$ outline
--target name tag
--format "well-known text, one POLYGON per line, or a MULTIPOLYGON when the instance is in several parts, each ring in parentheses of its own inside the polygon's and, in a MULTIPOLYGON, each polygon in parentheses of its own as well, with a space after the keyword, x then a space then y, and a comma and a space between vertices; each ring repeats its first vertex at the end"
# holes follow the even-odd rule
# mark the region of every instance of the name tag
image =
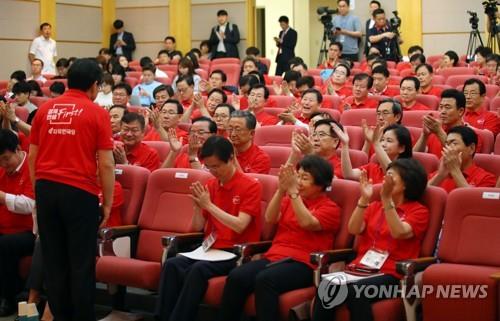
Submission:
POLYGON ((217 233, 213 232, 203 241, 202 246, 202 248, 204 252, 207 252, 215 242, 216 240, 216 234, 217 233))
POLYGON ((380 269, 388 258, 389 254, 387 251, 382 251, 377 249, 371 248, 373 249, 368 250, 363 257, 360 262, 362 264, 371 268, 378 269, 380 269))

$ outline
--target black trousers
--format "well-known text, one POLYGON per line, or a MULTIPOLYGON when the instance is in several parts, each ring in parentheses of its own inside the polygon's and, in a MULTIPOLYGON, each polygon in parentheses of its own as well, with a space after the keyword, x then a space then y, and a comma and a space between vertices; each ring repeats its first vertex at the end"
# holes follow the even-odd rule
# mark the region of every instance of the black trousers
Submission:
POLYGON ((42 250, 40 240, 40 238, 36 238, 32 258, 32 262, 31 266, 30 273, 27 283, 27 288, 39 291, 42 291, 44 288, 44 281, 43 277, 44 271, 43 267, 42 250))
POLYGON ((20 259, 25 256, 32 255, 35 237, 31 231, 27 231, 19 233, 0 235, 0 297, 5 299, 13 303, 16 295, 22 287, 22 283, 19 276, 18 269, 20 259))
POLYGON ((201 302, 208 286, 208 280, 213 277, 225 275, 229 273, 236 265, 236 259, 218 262, 199 261, 193 260, 183 256, 177 256, 166 261, 163 267, 160 281, 159 296, 156 309, 156 316, 162 321, 191 321, 196 319, 199 305, 201 302))
POLYGON ((82 321, 95 321, 94 303, 95 299, 95 268, 96 246, 99 213, 97 196, 80 189, 67 185, 45 180, 37 180, 35 187, 38 224, 43 256, 45 278, 48 296, 52 312, 57 321, 77 320, 82 321))
POLYGON ((277 63, 276 68, 275 74, 276 76, 280 76, 284 73, 290 70, 290 64, 287 62, 292 58, 288 59, 279 56, 276 60, 277 63))
MULTIPOLYGON (((368 298, 364 296, 357 297, 354 286, 361 286, 363 285, 368 286, 372 285, 376 286, 387 285, 399 285, 399 280, 393 276, 389 275, 384 275, 365 279, 352 284, 348 284, 348 294, 345 302, 350 312, 350 321, 370 321, 374 319, 372 311, 371 304, 379 300, 384 299, 379 297, 375 298, 368 298)), ((324 308, 318 295, 314 301, 312 321, 333 321, 335 308, 329 309, 324 308)), ((335 291, 331 292, 335 294, 335 291)))
POLYGON ((341 57, 342 59, 346 59, 352 62, 360 60, 359 59, 359 55, 357 54, 342 54, 341 57))
POLYGON ((272 321, 279 320, 279 298, 280 294, 296 289, 307 287, 312 285, 313 281, 313 271, 310 267, 303 263, 295 261, 289 261, 266 267, 271 262, 266 259, 262 259, 244 264, 229 273, 224 290, 220 312, 218 321, 230 321, 239 320, 243 311, 246 300, 251 293, 255 292, 255 299, 257 320, 262 321, 272 321))

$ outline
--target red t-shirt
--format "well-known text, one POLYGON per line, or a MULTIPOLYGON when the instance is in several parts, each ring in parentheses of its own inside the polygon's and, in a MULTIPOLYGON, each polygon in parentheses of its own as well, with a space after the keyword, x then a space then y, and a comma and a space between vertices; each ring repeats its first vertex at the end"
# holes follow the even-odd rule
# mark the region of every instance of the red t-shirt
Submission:
POLYGON ((332 167, 332 169, 334 172, 335 177, 341 179, 343 178, 342 172, 341 161, 339 157, 335 154, 333 156, 326 160, 331 163, 332 167))
MULTIPOLYGON (((123 189, 120 183, 116 179, 115 181, 113 195, 113 200, 110 215, 106 224, 106 227, 120 226, 124 224, 122 224, 122 207, 124 203, 124 198, 123 189)), ((102 204, 103 199, 102 190, 99 194, 99 199, 102 204)))
POLYGON ((319 222, 322 228, 320 231, 308 231, 299 226, 293 207, 291 199, 287 196, 282 201, 280 210, 281 214, 278 225, 276 234, 272 242, 272 246, 263 256, 271 261, 277 261, 288 256, 313 268, 315 267, 310 262, 310 252, 324 251, 332 248, 335 234, 338 230, 340 226, 340 208, 328 197, 324 194, 314 199, 302 199, 305 206, 310 212, 319 222))
POLYGON ((407 69, 410 69, 412 66, 410 62, 401 62, 397 64, 396 68, 399 72, 400 71, 407 69))
POLYGON ((19 131, 20 132, 17 132, 19 142, 19 146, 20 146, 22 150, 28 152, 29 150, 30 139, 23 133, 19 131))
POLYGON ((407 223, 412 227, 413 237, 406 239, 394 239, 391 235, 390 230, 385 217, 385 213, 381 201, 376 201, 371 203, 365 211, 364 216, 365 228, 358 238, 357 258, 351 263, 359 264, 362 258, 368 250, 374 248, 389 252, 389 256, 381 268, 379 272, 392 275, 398 278, 402 278, 396 271, 396 262, 419 257, 422 240, 428 227, 429 221, 429 212, 427 208, 418 202, 414 201, 410 201, 402 204, 396 208, 398 215, 402 221, 407 223))
POLYGON ((189 108, 192 103, 192 99, 187 99, 189 100, 182 100, 181 103, 184 108, 185 109, 189 108))
MULTIPOLYGON (((496 183, 496 179, 495 175, 473 164, 462 172, 468 184, 475 187, 495 187, 496 183)), ((449 193, 457 187, 453 178, 450 175, 442 181, 439 186, 444 189, 449 193)), ((437 170, 436 172, 430 174, 429 179, 433 177, 437 174, 437 170)))
MULTIPOLYGON (((427 153, 430 153, 436 155, 440 160, 442 155, 443 154, 441 154, 443 146, 440 141, 438 137, 433 133, 431 133, 428 138, 427 143, 427 153)), ((482 149, 482 139, 480 135, 476 132, 478 139, 478 143, 476 147, 476 152, 480 152, 482 149)), ((445 131, 447 132, 448 131, 445 127, 445 131)))
POLYGON ((138 166, 146 168, 152 172, 160 167, 160 162, 158 154, 156 150, 141 142, 133 147, 131 150, 127 150, 127 159, 130 165, 138 166))
POLYGON ((257 121, 260 126, 265 126, 276 125, 278 122, 279 121, 277 117, 273 115, 267 113, 263 111, 261 111, 255 114, 255 116, 257 121))
POLYGON ((72 186, 84 190, 97 196, 99 192, 96 176, 97 170, 96 154, 98 150, 113 150, 113 143, 108 112, 91 101, 83 91, 69 89, 63 95, 48 101, 41 106, 33 120, 31 131, 31 144, 38 146, 38 153, 35 165, 35 179, 44 179, 72 186))
POLYGON ((409 106, 403 106, 404 111, 421 110, 429 110, 431 109, 427 106, 417 101, 415 101, 413 105, 408 107, 409 106))
MULTIPOLYGON (((352 88, 345 86, 344 86, 335 91, 335 95, 336 95, 343 99, 352 95, 352 88)), ((321 93, 324 95, 330 95, 330 93, 328 91, 328 81, 322 86, 321 91, 321 93)))
POLYGON ((268 174, 271 166, 271 161, 269 155, 262 151, 256 144, 252 144, 249 149, 241 153, 237 153, 237 159, 243 172, 248 173, 255 173, 268 174))
MULTIPOLYGON (((182 144, 184 145, 188 144, 188 138, 189 134, 188 132, 183 130, 176 126, 175 130, 176 130, 177 137, 180 141, 182 137, 182 144)), ((157 130, 155 129, 150 132, 147 137, 145 136, 143 140, 144 141, 162 141, 162 140, 157 130)))
POLYGON ((240 96, 240 110, 244 110, 248 109, 248 97, 244 95, 242 96, 240 96))
POLYGON ((216 235, 216 240, 212 248, 218 249, 225 248, 231 248, 236 244, 258 241, 260 237, 261 219, 261 199, 262 189, 261 185, 257 180, 236 170, 233 177, 223 185, 215 178, 211 179, 207 182, 207 186, 212 203, 227 213, 237 217, 241 211, 253 217, 247 228, 242 233, 238 233, 232 230, 214 217, 208 212, 204 210, 203 215, 207 220, 205 228, 205 236, 210 235, 215 229, 216 235))
POLYGON ((429 95, 433 95, 439 98, 441 98, 441 94, 443 90, 444 89, 438 88, 440 87, 431 86, 428 90, 424 91, 425 90, 421 89, 421 93, 424 94, 429 95))
MULTIPOLYGON (((189 161, 189 156, 187 152, 187 148, 185 148, 179 153, 175 159, 174 164, 174 168, 192 168, 191 164, 189 161)), ((199 158, 199 162, 203 165, 203 160, 199 158)))
MULTIPOLYGON (((6 193, 16 195, 23 195, 32 199, 35 199, 30 177, 27 155, 18 171, 8 175, 3 168, 0 168, 0 190, 6 193)), ((12 234, 32 231, 32 227, 33 223, 31 214, 18 214, 10 211, 4 203, 0 207, 0 235, 7 234, 12 234)))
POLYGON ((500 120, 495 113, 488 111, 481 110, 477 111, 470 111, 466 109, 464 117, 464 121, 469 124, 473 127, 480 129, 486 129, 492 132, 496 136, 500 131, 500 120))
POLYGON ((362 101, 358 103, 355 101, 354 96, 350 96, 346 98, 345 98, 341 104, 340 109, 341 111, 349 109, 362 109, 373 108, 377 108, 378 104, 378 100, 368 97, 367 97, 362 101))
POLYGON ((151 139, 151 137, 159 136, 156 131, 154 127, 150 125, 149 124, 146 128, 143 140, 146 141, 150 141, 155 139, 151 139))
POLYGON ((373 184, 375 184, 382 183, 384 178, 385 174, 380 165, 376 163, 369 163, 359 167, 360 171, 364 169, 367 173, 367 177, 368 179, 372 179, 373 184))
POLYGON ((372 94, 375 95, 383 96, 394 97, 400 95, 400 93, 399 89, 391 88, 390 89, 387 85, 386 87, 382 92, 378 93, 374 91, 372 91, 372 94))

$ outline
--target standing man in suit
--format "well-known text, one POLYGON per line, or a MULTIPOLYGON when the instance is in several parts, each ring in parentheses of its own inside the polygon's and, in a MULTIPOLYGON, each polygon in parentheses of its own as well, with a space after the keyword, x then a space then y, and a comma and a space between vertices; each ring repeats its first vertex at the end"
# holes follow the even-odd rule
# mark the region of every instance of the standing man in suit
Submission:
POLYGON ((297 41, 297 32, 289 26, 289 18, 286 16, 281 16, 278 20, 282 29, 279 34, 279 37, 275 37, 274 39, 278 48, 278 53, 276 59, 277 66, 275 74, 278 76, 287 71, 290 70, 289 60, 295 57, 294 49, 296 45, 297 41))
POLYGON ((365 24, 365 55, 368 55, 368 52, 370 47, 370 43, 368 37, 369 30, 374 27, 375 23, 375 21, 372 15, 374 10, 381 8, 381 4, 380 2, 376 0, 372 0, 371 2, 370 0, 369 7, 370 19, 367 20, 365 24))
POLYGON ((132 59, 132 54, 136 47, 135 41, 132 33, 124 31, 124 25, 123 21, 118 19, 114 21, 113 26, 116 32, 111 35, 109 48, 113 55, 124 55, 130 62, 132 59))
POLYGON ((212 59, 219 58, 230 57, 239 58, 239 54, 237 46, 240 40, 239 30, 237 25, 228 21, 228 14, 226 10, 218 10, 217 15, 218 25, 212 28, 211 33, 209 40, 212 50, 212 59))

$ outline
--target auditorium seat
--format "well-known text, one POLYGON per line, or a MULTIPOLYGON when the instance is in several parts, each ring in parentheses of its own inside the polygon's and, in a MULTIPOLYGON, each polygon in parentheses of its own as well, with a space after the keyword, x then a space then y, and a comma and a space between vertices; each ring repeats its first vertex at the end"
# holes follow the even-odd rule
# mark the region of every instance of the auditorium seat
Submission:
POLYGON ((137 79, 139 82, 142 76, 142 72, 140 71, 130 71, 126 72, 126 74, 127 77, 131 77, 137 79))
POLYGON ((150 171, 140 166, 127 165, 117 164, 115 171, 115 178, 121 185, 123 190, 124 202, 122 209, 122 219, 123 225, 130 225, 137 224, 137 222, 142 205, 147 183, 150 175, 150 171))
POLYGON ((268 72, 267 73, 271 72, 270 71, 271 60, 267 58, 260 57, 256 58, 263 64, 267 67, 268 72))
MULTIPOLYGON (((351 162, 352 168, 357 168, 367 164, 368 162, 368 155, 364 152, 360 150, 353 149, 349 149, 349 155, 351 162)), ((341 154, 341 150, 340 145, 339 147, 336 151, 336 153, 340 160, 341 154)))
POLYGON ((173 78, 169 77, 155 77, 155 81, 157 81, 165 85, 171 85, 173 78))
POLYGON ((50 87, 53 83, 58 82, 63 83, 66 89, 67 87, 68 89, 67 79, 49 79, 44 83, 43 87, 50 87))
MULTIPOLYGON (((437 157, 436 155, 428 153, 422 152, 412 152, 412 158, 416 159, 423 166, 427 173, 428 174, 432 173, 438 170, 439 165, 440 161, 437 157)), ((374 163, 378 163, 378 160, 375 154, 373 154, 370 159, 370 162, 374 163)))
POLYGON ((388 70, 391 76, 398 76, 400 75, 398 70, 394 68, 388 68, 388 70))
POLYGON ((444 76, 436 74, 433 74, 432 79, 432 85, 444 85, 446 80, 446 78, 444 76))
POLYGON ((339 110, 339 106, 340 106, 342 102, 342 98, 338 96, 330 95, 323 95, 322 107, 325 108, 329 108, 339 110))
POLYGON ((46 97, 32 96, 29 97, 30 102, 32 102, 35 106, 39 107, 44 103, 50 99, 51 98, 46 97))
POLYGON ((446 78, 449 78, 450 76, 459 75, 473 75, 475 74, 475 70, 474 68, 464 67, 450 67, 452 68, 448 68, 438 71, 440 72, 436 72, 446 78))
POLYGON ((352 149, 361 150, 364 144, 364 139, 365 141, 363 130, 360 126, 342 126, 344 127, 344 131, 348 133, 349 139, 349 148, 352 149))
POLYGON ((397 86, 399 87, 400 83, 403 78, 402 76, 390 75, 388 83, 388 85, 392 85, 397 86))
POLYGON ((490 84, 486 84, 486 96, 491 99, 490 100, 496 97, 498 93, 499 89, 499 86, 490 84))
POLYGON ((339 111, 335 109, 325 108, 321 108, 320 107, 319 112, 324 113, 326 113, 330 115, 330 117, 338 122, 340 121, 341 115, 340 111, 339 111))
POLYGON ((489 105, 489 110, 493 112, 497 112, 500 108, 500 96, 499 96, 492 98, 489 105))
POLYGON ((307 74, 310 76, 320 76, 321 72, 323 69, 316 68, 312 68, 307 70, 307 74))
POLYGON ((464 84, 466 80, 473 78, 475 78, 481 80, 485 85, 488 81, 487 77, 483 76, 476 75, 470 74, 472 75, 450 75, 446 80, 445 84, 454 88, 456 88, 456 87, 464 84))
POLYGON ((9 82, 8 80, 0 80, 0 90, 6 90, 9 82))
POLYGON ((426 60, 428 64, 432 65, 433 64, 436 62, 440 61, 443 57, 443 55, 441 54, 437 55, 432 55, 428 56, 426 60))
POLYGON ((48 87, 41 87, 41 92, 42 90, 43 97, 50 97, 51 95, 50 88, 48 87))
POLYGON ((292 147, 278 146, 260 146, 261 149, 270 157, 271 161, 271 167, 268 175, 273 175, 277 176, 280 170, 280 166, 286 164, 288 158, 292 151, 292 147))
POLYGON ((217 58, 212 60, 211 63, 212 69, 216 69, 218 68, 213 68, 214 66, 222 64, 238 64, 238 66, 241 62, 239 58, 234 58, 228 57, 230 58, 217 58))
POLYGON ((498 178, 500 175, 500 155, 488 154, 476 153, 474 156, 474 161, 476 165, 493 174, 498 178))
POLYGON ((323 84, 323 80, 320 75, 315 75, 314 77, 313 75, 314 81, 314 85, 317 86, 321 87, 323 84))
POLYGON ((272 115, 277 116, 282 113, 285 112, 286 112, 286 110, 285 108, 271 107, 264 107, 263 111, 267 113, 272 115))
POLYGON ((287 108, 291 106, 295 99, 295 98, 290 96, 274 95, 270 95, 269 98, 270 101, 272 99, 275 103, 276 101, 276 107, 281 108, 287 108))
POLYGON ((377 122, 376 109, 351 109, 349 110, 345 110, 341 115, 340 121, 343 126, 362 126, 362 119, 365 119, 370 126, 375 126, 377 122))
POLYGON ((198 74, 202 79, 207 80, 208 80, 208 71, 201 68, 199 68, 195 70, 196 74, 198 74))
POLYGON ((169 253, 162 248, 162 237, 169 235, 190 235, 202 239, 202 233, 192 230, 191 226, 194 213, 190 188, 193 183, 199 181, 203 184, 212 177, 208 172, 190 169, 159 169, 150 174, 139 218, 137 225, 114 228, 108 228, 101 230, 100 235, 104 241, 110 241, 119 236, 130 236, 136 242, 132 242, 131 258, 118 257, 108 252, 98 260, 96 267, 96 277, 98 281, 109 284, 135 287, 145 289, 154 290, 158 289, 162 260, 168 257, 169 253))
POLYGON ((307 130, 301 127, 289 125, 279 126, 278 124, 273 126, 264 126, 260 127, 255 130, 254 143, 259 146, 282 146, 291 147, 291 139, 293 131, 299 131, 307 135, 307 130))
MULTIPOLYGON (((428 107, 432 110, 437 110, 440 102, 439 98, 433 95, 417 94, 416 101, 428 107)), ((401 96, 398 95, 398 96, 393 97, 396 99, 401 102, 401 96)), ((405 114, 404 112, 403 119, 405 114)))
POLYGON ((404 69, 399 72, 399 75, 404 78, 404 77, 411 76, 415 76, 413 69, 409 68, 408 69, 404 69))
POLYGON ((429 321, 447 320, 462 321, 470 320, 497 321, 499 308, 498 285, 500 266, 500 257, 497 252, 500 247, 500 212, 498 208, 500 197, 500 188, 460 188, 452 191, 448 196, 437 258, 429 258, 410 268, 414 269, 420 265, 430 265, 423 271, 423 287, 433 287, 434 291, 425 295, 422 304, 424 320, 429 321), (440 295, 436 289, 457 285, 482 286, 482 290, 479 290, 480 298, 465 297, 467 291, 460 286, 462 290, 454 291, 455 297, 443 297, 444 290, 440 295), (496 273, 496 280, 491 276, 496 273), (436 259, 441 263, 435 265, 436 259))
POLYGON ((430 114, 434 116, 434 118, 438 119, 438 112, 436 111, 414 110, 416 111, 410 111, 404 112, 402 123, 403 125, 408 126, 422 128, 423 126, 423 116, 428 115, 430 114))
POLYGON ((15 113, 18 118, 25 122, 26 122, 29 116, 29 112, 27 108, 25 107, 15 107, 15 113))
POLYGON ((496 137, 495 141, 494 152, 495 155, 500 155, 500 132, 496 137))
POLYGON ((160 64, 162 65, 157 65, 156 67, 161 70, 165 72, 174 72, 176 75, 178 72, 178 65, 176 64, 160 64))
POLYGON ((478 152, 488 154, 492 152, 494 147, 494 141, 495 137, 494 137, 493 133, 488 130, 476 129, 474 129, 476 133, 479 137, 478 137, 482 143, 482 149, 478 152))
POLYGON ((265 83, 268 85, 272 85, 275 82, 280 85, 283 80, 282 76, 274 76, 270 75, 268 76, 267 77, 269 84, 265 83))
POLYGON ((139 80, 137 78, 133 77, 126 77, 125 80, 126 83, 133 89, 139 82, 139 80))
POLYGON ((170 146, 168 142, 160 141, 143 141, 143 143, 156 150, 158 154, 161 163, 163 163, 165 160, 170 150, 170 146))
MULTIPOLYGON (((226 74, 227 78, 226 85, 229 86, 233 86, 237 87, 240 75, 240 65, 238 64, 229 64, 223 63, 214 65, 212 60, 212 63, 210 71, 211 72, 217 69, 221 70, 226 74)), ((237 59, 235 58, 218 58, 221 59, 237 59)))

